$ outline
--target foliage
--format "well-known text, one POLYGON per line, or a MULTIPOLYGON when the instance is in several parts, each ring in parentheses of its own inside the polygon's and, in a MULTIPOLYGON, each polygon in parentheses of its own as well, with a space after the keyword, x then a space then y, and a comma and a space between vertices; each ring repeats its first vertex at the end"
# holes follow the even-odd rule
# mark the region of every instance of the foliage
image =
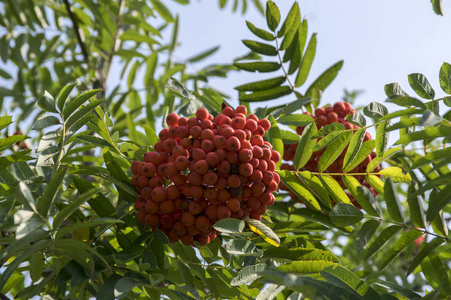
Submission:
MULTIPOLYGON (((331 132, 317 130, 312 118, 300 113, 320 107, 322 93, 336 77, 344 62, 337 62, 317 77, 311 85, 301 90, 310 72, 317 46, 316 34, 308 35, 308 26, 296 1, 284 19, 273 1, 266 2, 265 15, 268 29, 258 28, 248 21, 246 26, 257 38, 242 42, 252 51, 229 65, 211 65, 194 72, 187 67, 213 54, 218 48, 204 50, 194 57, 178 60, 172 55, 177 45, 178 21, 161 0, 139 1, 116 1, 66 0, 60 1, 0 0, 0 76, 4 79, 0 91, 3 115, 0 119, 0 297, 26 299, 36 296, 63 299, 167 298, 174 299, 210 298, 255 299, 447 299, 450 294, 450 252, 449 225, 451 190, 450 154, 451 120, 451 96, 438 97, 424 74, 408 74, 411 97, 396 82, 385 86, 387 101, 397 105, 398 110, 390 113, 382 103, 372 102, 347 120, 363 128, 376 127, 375 146, 376 156, 367 167, 365 179, 379 194, 376 198, 355 179, 358 174, 340 172, 346 185, 345 190, 322 172, 298 171, 308 160, 312 148, 323 148, 326 142, 355 130, 342 128, 331 132), (136 220, 135 201, 138 195, 130 182, 132 162, 152 150, 167 114, 175 111, 186 117, 191 117, 200 105, 217 115, 223 102, 231 102, 221 92, 206 84, 211 76, 227 77, 228 71, 269 72, 267 79, 236 86, 240 104, 261 103, 255 114, 270 119, 272 126, 266 137, 276 150, 283 153, 284 143, 299 143, 295 171, 278 170, 283 182, 293 191, 317 204, 308 206, 298 203, 282 190, 276 194, 276 201, 260 222, 229 219, 214 226, 223 234, 206 246, 194 247, 171 243, 160 230, 150 231, 136 220), (265 106, 264 102, 284 96, 292 97, 278 106, 265 106), (350 192, 363 209, 359 210, 343 197, 350 192), (112 69, 120 73, 121 83, 111 86, 112 69), (310 126, 300 138, 295 132, 296 126, 310 126), (324 205, 323 199, 340 203, 333 207, 324 205), (388 135, 394 133, 397 139, 392 146, 388 135), (385 168, 374 171, 381 162, 385 168)), ((451 64, 443 63, 438 76, 444 94, 451 95, 451 64)), ((356 159, 363 139, 357 139, 347 147, 349 164, 356 159)), ((439 13, 440 1, 432 1, 435 13, 439 13)), ((240 1, 244 10, 248 1, 240 1)), ((218 1, 223 8, 228 1, 218 1)), ((182 5, 190 1, 176 0, 182 5)), ((337 145, 336 152, 345 150, 337 145)))

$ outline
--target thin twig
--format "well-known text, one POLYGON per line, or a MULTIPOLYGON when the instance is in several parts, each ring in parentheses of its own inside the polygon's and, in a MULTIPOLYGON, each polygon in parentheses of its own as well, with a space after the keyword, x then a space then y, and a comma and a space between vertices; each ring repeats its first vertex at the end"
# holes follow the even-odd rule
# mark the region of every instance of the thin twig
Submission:
POLYGON ((89 59, 85 44, 80 34, 79 27, 71 8, 69 1, 70 0, 63 0, 64 3, 69 16, 72 22, 74 27, 74 31, 79 45, 84 58, 85 63, 88 63, 89 59))

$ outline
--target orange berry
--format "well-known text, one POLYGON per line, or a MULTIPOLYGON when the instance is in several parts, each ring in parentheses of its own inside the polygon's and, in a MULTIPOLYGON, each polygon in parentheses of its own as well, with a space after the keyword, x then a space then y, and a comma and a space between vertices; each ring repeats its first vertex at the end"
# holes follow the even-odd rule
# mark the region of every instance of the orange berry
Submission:
POLYGON ((251 145, 255 146, 255 145, 259 146, 263 146, 264 142, 263 138, 262 137, 262 136, 257 135, 253 135, 250 140, 251 145))
POLYGON ((207 185, 208 186, 212 186, 217 182, 218 178, 217 174, 213 172, 207 172, 203 177, 203 183, 207 185))
POLYGON ((249 175, 249 179, 255 182, 259 182, 263 179, 263 175, 261 171, 257 169, 258 170, 254 170, 252 174, 251 175, 250 177, 249 175))
POLYGON ((146 176, 142 175, 137 178, 137 186, 142 188, 143 187, 147 186, 149 182, 149 178, 146 176))
POLYGON ((230 163, 226 160, 224 160, 220 162, 218 166, 218 172, 224 174, 225 174, 229 173, 230 169, 230 163))
POLYGON ((194 198, 195 199, 200 199, 203 195, 204 191, 202 186, 194 186, 194 185, 190 187, 190 196, 194 198))
POLYGON ((188 138, 190 136, 190 132, 187 126, 181 126, 177 128, 177 137, 181 139, 186 138, 188 138))
POLYGON ((178 156, 175 161, 175 165, 177 168, 177 169, 182 171, 187 169, 189 165, 189 161, 187 157, 182 156, 178 156))
POLYGON ((179 174, 171 178, 171 181, 175 184, 173 185, 180 186, 181 186, 185 184, 187 179, 186 180, 186 176, 182 174, 179 174))
POLYGON ((190 134, 193 138, 198 139, 196 138, 200 138, 202 132, 202 128, 199 126, 194 126, 190 128, 190 134))
POLYGON ((216 167, 218 164, 220 160, 219 155, 215 152, 208 152, 205 159, 206 160, 208 165, 211 167, 216 167))
POLYGON ((175 163, 173 162, 168 162, 166 166, 166 174, 168 177, 172 177, 178 174, 179 171, 175 163))
POLYGON ((253 157, 253 153, 252 150, 248 149, 241 149, 239 152, 238 156, 240 161, 246 163, 251 161, 253 157))
POLYGON ((163 141, 166 140, 169 136, 169 129, 167 128, 162 129, 159 133, 158 136, 162 142, 163 141))
POLYGON ((148 181, 148 183, 149 185, 154 188, 157 187, 162 186, 164 182, 162 177, 158 175, 153 177, 148 181))
POLYGON ((187 226, 187 234, 191 235, 192 236, 198 235, 200 232, 200 231, 195 225, 195 218, 194 221, 193 225, 189 226, 187 226))
MULTIPOLYGON (((267 161, 266 161, 262 159, 259 162, 258 168, 256 168, 262 172, 265 172, 267 170, 268 166, 268 165, 267 161)), ((288 152, 287 150, 286 152, 288 152)))
POLYGON ((189 172, 187 176, 188 181, 193 185, 200 186, 202 184, 203 180, 203 176, 196 172, 189 172))
POLYGON ((187 211, 185 211, 182 215, 181 220, 186 227, 187 225, 187 227, 195 224, 195 219, 196 219, 194 215, 187 211))
POLYGON ((229 176, 227 180, 227 185, 232 188, 237 188, 241 186, 241 180, 239 176, 234 174, 230 176, 229 176))
POLYGON ((234 116, 235 112, 231 107, 226 107, 222 110, 222 114, 227 116, 232 117, 234 116))
POLYGON ((176 222, 173 227, 173 232, 175 232, 178 236, 182 236, 186 234, 187 230, 185 224, 180 221, 178 222, 176 222))
POLYGON ((205 211, 206 216, 211 220, 215 220, 217 217, 217 207, 216 207, 212 205, 211 205, 207 207, 205 211))
POLYGON ((143 198, 147 200, 151 199, 152 196, 151 195, 153 188, 149 186, 144 186, 146 187, 143 187, 140 194, 143 198))
POLYGON ((175 207, 175 203, 171 200, 166 200, 162 202, 161 202, 159 206, 160 210, 158 211, 161 212, 163 214, 167 214, 173 212, 175 207))
POLYGON ((155 214, 159 211, 160 207, 159 203, 157 203, 153 201, 149 200, 148 202, 147 200, 145 207, 146 211, 150 214, 155 214))
POLYGON ((213 124, 213 122, 211 120, 207 119, 203 120, 202 120, 200 125, 202 129, 204 129, 211 128, 213 124))
MULTIPOLYGON (((133 174, 137 174, 137 170, 138 166, 143 162, 138 161, 134 161, 131 166, 131 170, 133 174)), ((144 161, 146 161, 146 157, 148 157, 148 153, 152 153, 151 152, 147 152, 144 156, 144 161)))
POLYGON ((240 105, 236 107, 235 112, 236 113, 240 113, 246 115, 247 115, 247 110, 246 106, 242 105, 240 105))
POLYGON ((197 119, 199 120, 203 120, 208 119, 208 117, 209 113, 208 113, 207 109, 204 108, 200 108, 196 111, 196 115, 195 113, 197 119))
POLYGON ((226 146, 227 150, 232 151, 238 151, 241 147, 241 143, 237 137, 233 136, 232 136, 228 138, 226 142, 226 146))
POLYGON ((200 149, 193 149, 192 154, 192 156, 193 160, 197 162, 197 161, 202 160, 206 158, 206 152, 204 150, 200 149))
POLYGON ((203 140, 213 140, 214 136, 214 134, 212 130, 208 128, 206 129, 204 129, 201 133, 200 138, 203 140))
POLYGON ((197 215, 202 212, 202 206, 198 201, 194 201, 189 204, 189 212, 193 215, 197 215))
POLYGON ((192 147, 192 141, 187 137, 183 138, 182 138, 180 142, 180 146, 181 145, 186 149, 188 149, 192 147))
POLYGON ((237 198, 230 198, 227 202, 227 206, 232 212, 237 211, 240 207, 241 203, 239 199, 237 198))
POLYGON ((257 122, 258 124, 258 125, 262 126, 265 131, 267 131, 271 128, 271 124, 269 120, 264 118, 265 119, 262 119, 257 122))
MULTIPOLYGON (((242 144, 242 149, 243 147, 243 143, 246 139, 246 133, 242 130, 239 129, 234 132, 234 136, 235 136, 239 139, 242 144)), ((247 149, 246 147, 245 149, 247 149)))
POLYGON ((164 187, 159 186, 157 187, 155 187, 152 192, 152 199, 154 202, 158 202, 158 203, 162 202, 166 200, 166 191, 162 188, 164 187))
POLYGON ((231 217, 234 218, 238 219, 242 218, 244 213, 243 211, 244 210, 240 208, 237 210, 232 212, 231 217))
POLYGON ((245 124, 245 128, 249 129, 252 133, 253 132, 257 129, 258 124, 256 123, 258 122, 252 119, 247 119, 245 124))
POLYGON ((263 194, 266 189, 266 187, 264 183, 260 182, 254 182, 251 187, 253 195, 256 197, 258 197, 263 194))
POLYGON ((207 139, 208 140, 203 140, 201 143, 201 148, 207 153, 213 151, 215 149, 214 144, 212 141, 207 139))
POLYGON ((262 181, 265 185, 269 185, 274 178, 273 173, 274 172, 267 171, 265 172, 263 172, 263 177, 262 181))
POLYGON ((159 225, 159 219, 160 219, 158 215, 154 214, 147 214, 145 217, 145 224, 150 227, 155 227, 159 225))
POLYGON ((254 169, 257 169, 259 165, 259 160, 257 158, 253 158, 250 163, 254 169))
POLYGON ((178 125, 179 127, 182 126, 187 126, 188 122, 188 119, 185 117, 180 117, 178 121, 178 125))
POLYGON ((166 190, 167 198, 171 200, 175 200, 179 198, 180 196, 180 192, 178 187, 174 185, 170 185, 172 186, 168 186, 166 190))
POLYGON ((206 160, 200 160, 196 162, 194 168, 196 172, 200 174, 206 174, 209 168, 208 163, 207 164, 206 160))
POLYGON ((180 237, 180 241, 185 245, 193 245, 193 236, 189 234, 186 234, 180 237))
POLYGON ((221 206, 217 208, 217 218, 220 220, 230 218, 231 214, 231 210, 226 206, 221 206))
POLYGON ((253 132, 254 135, 258 135, 263 137, 264 136, 266 131, 264 129, 262 126, 258 125, 256 130, 254 131, 253 132))
POLYGON ((195 240, 201 244, 201 245, 205 245, 204 246, 209 244, 210 242, 210 236, 197 236, 195 240))
POLYGON ((172 230, 168 232, 167 235, 168 238, 170 243, 174 243, 178 241, 180 237, 180 236, 176 234, 173 230, 172 230))
POLYGON ((231 197, 230 192, 225 189, 221 189, 223 190, 219 190, 218 193, 217 199, 221 202, 226 202, 231 197))
POLYGON ((232 126, 236 129, 244 129, 246 124, 246 120, 244 118, 238 117, 234 117, 232 120, 232 126))
POLYGON ((251 176, 253 172, 253 168, 251 164, 247 163, 241 163, 239 166, 239 174, 244 176, 247 177, 251 176))
POLYGON ((174 126, 178 124, 179 118, 178 114, 176 113, 172 113, 168 114, 166 118, 166 122, 168 126, 174 126))
POLYGON ((212 226, 210 220, 207 216, 203 215, 201 215, 196 218, 196 222, 195 224, 198 229, 202 232, 208 232, 211 230, 212 226))
POLYGON ((223 189, 226 188, 227 184, 227 180, 223 177, 219 177, 217 182, 214 186, 214 188, 218 191, 223 189))
POLYGON ((160 225, 165 229, 171 229, 173 226, 173 221, 172 217, 167 214, 162 214, 164 215, 160 215, 159 220, 160 225))
POLYGON ((211 202, 211 201, 216 199, 217 197, 217 191, 213 188, 207 188, 204 192, 203 197, 207 200, 211 202))
POLYGON ((227 140, 224 136, 220 135, 215 135, 213 139, 213 141, 215 148, 220 149, 226 146, 226 142, 227 140))
POLYGON ((145 219, 148 213, 143 209, 142 209, 138 211, 137 216, 138 221, 139 221, 143 223, 145 222, 145 219))

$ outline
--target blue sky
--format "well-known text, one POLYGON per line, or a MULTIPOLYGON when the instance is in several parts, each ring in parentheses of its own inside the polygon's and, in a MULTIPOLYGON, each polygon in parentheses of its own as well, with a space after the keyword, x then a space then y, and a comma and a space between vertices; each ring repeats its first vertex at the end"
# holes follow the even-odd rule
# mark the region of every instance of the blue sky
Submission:
MULTIPOLYGON (((358 106, 373 101, 383 102, 385 100, 384 85, 393 82, 399 82, 407 93, 414 95, 408 84, 407 75, 411 73, 424 73, 436 91, 437 97, 443 96, 438 80, 439 69, 444 61, 451 62, 451 43, 449 37, 451 26, 451 4, 448 0, 443 3, 444 17, 435 15, 429 0, 390 0, 370 1, 350 0, 346 1, 322 0, 320 1, 300 1, 301 16, 309 21, 309 35, 316 31, 318 41, 316 54, 310 74, 305 85, 300 88, 302 92, 326 69, 339 60, 344 59, 344 66, 336 79, 323 95, 322 104, 333 103, 343 97, 343 89, 366 91, 357 100, 358 106)), ((218 63, 229 63, 236 57, 247 53, 247 48, 241 43, 241 39, 256 39, 244 24, 247 19, 259 27, 266 28, 265 19, 251 5, 245 17, 238 13, 232 13, 232 1, 221 11, 216 0, 202 0, 183 6, 171 1, 166 2, 172 11, 178 13, 180 18, 180 32, 179 39, 181 46, 176 50, 176 55, 183 58, 189 57, 215 45, 220 45, 221 49, 203 64, 218 63)), ((232 72, 227 79, 215 79, 210 81, 211 85, 230 95, 233 99, 237 99, 237 92, 233 90, 234 86, 261 78, 256 74, 244 72, 232 72)), ((286 15, 293 1, 274 1, 279 7, 283 19, 286 15)))

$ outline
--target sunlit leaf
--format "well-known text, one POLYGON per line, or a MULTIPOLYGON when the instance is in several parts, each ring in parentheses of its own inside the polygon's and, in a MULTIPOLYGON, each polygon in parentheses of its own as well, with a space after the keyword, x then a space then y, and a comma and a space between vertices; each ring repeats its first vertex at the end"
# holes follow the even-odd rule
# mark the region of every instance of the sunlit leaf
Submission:
POLYGON ((262 271, 266 269, 267 268, 266 264, 262 263, 258 264, 256 264, 251 266, 247 266, 240 270, 237 275, 238 276, 234 277, 230 283, 231 286, 237 286, 250 283, 251 282, 260 277, 256 272, 262 271))
POLYGON ((282 181, 293 193, 307 205, 311 208, 317 210, 321 210, 320 206, 315 197, 312 193, 301 184, 300 179, 293 174, 287 170, 281 170, 279 173, 282 181))
POLYGON ((388 113, 388 109, 382 104, 377 102, 372 102, 365 106, 363 110, 365 115, 376 120, 380 119, 382 117, 388 113))
POLYGON ((366 260, 372 256, 385 245, 387 244, 389 240, 393 238, 395 235, 402 227, 397 225, 392 225, 389 227, 384 229, 375 239, 365 250, 363 254, 363 259, 366 260))
POLYGON ((380 224, 380 221, 376 220, 368 220, 363 224, 358 233, 356 239, 356 247, 359 254, 361 254, 366 248, 366 246, 370 239, 373 237, 377 230, 380 224))
POLYGON ((425 257, 426 257, 440 245, 445 242, 444 241, 444 240, 440 238, 435 238, 428 243, 424 242, 423 241, 423 246, 418 253, 413 259, 409 265, 408 269, 406 274, 408 275, 412 273, 421 263, 425 257))
POLYGON ((346 147, 351 139, 353 135, 353 133, 349 131, 346 131, 329 145, 322 155, 318 163, 318 172, 322 172, 328 168, 338 157, 341 153, 346 147))
POLYGON ((239 96, 239 100, 248 102, 263 101, 276 99, 292 93, 292 91, 291 87, 287 86, 278 86, 273 88, 266 90, 255 91, 255 92, 248 94, 242 94, 239 96))
POLYGON ((410 244, 415 240, 420 237, 423 233, 417 230, 411 230, 401 235, 401 236, 396 242, 389 250, 389 251, 385 253, 383 262, 381 264, 379 268, 381 270, 385 269, 388 265, 391 262, 410 244))
POLYGON ((280 21, 280 12, 276 4, 272 1, 268 1, 266 4, 266 18, 267 24, 270 30, 275 31, 280 21))
POLYGON ((233 64, 238 68, 249 72, 273 72, 278 70, 281 68, 281 64, 276 62, 257 62, 239 63, 237 62, 233 64))
POLYGON ((255 41, 249 40, 242 40, 243 44, 251 50, 257 53, 269 56, 276 56, 278 52, 276 48, 274 46, 267 44, 255 41))
POLYGON ((357 208, 351 204, 343 203, 339 203, 334 206, 330 214, 331 221, 336 225, 340 227, 344 227, 350 225, 352 225, 360 221, 363 217, 363 213, 357 208))
POLYGON ((251 22, 247 21, 246 20, 246 24, 249 29, 253 34, 262 39, 269 41, 273 41, 275 38, 275 36, 271 33, 264 30, 260 28, 255 27, 251 22))
POLYGON ((338 73, 341 69, 343 65, 343 61, 339 61, 321 74, 310 86, 307 90, 305 94, 305 96, 312 96, 314 92, 314 90, 318 90, 323 91, 329 86, 338 74, 338 73))
POLYGON ((316 51, 316 45, 317 43, 316 34, 314 33, 311 38, 301 62, 301 65, 295 80, 295 87, 298 87, 305 83, 314 59, 316 51))
POLYGON ((215 223, 213 227, 217 230, 223 233, 238 233, 242 232, 245 226, 245 222, 242 220, 230 218, 228 219, 224 219, 219 221, 215 223))
POLYGON ((317 130, 316 124, 312 122, 304 128, 304 130, 302 134, 295 153, 293 161, 293 167, 297 170, 305 166, 310 158, 313 152, 311 151, 316 143, 316 139, 311 138, 316 134, 317 130))
POLYGON ((241 91, 255 91, 268 90, 273 88, 279 86, 286 81, 286 77, 285 76, 282 76, 274 78, 259 81, 245 84, 235 87, 236 90, 241 91))

